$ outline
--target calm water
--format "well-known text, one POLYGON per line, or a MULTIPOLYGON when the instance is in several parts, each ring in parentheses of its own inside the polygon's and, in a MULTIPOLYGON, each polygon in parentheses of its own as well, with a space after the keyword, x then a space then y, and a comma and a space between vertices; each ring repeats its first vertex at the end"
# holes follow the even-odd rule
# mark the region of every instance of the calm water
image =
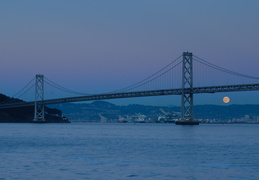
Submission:
POLYGON ((102 124, 80 123, 73 123, 71 124, 0 124, 0 179, 99 179, 173 179, 259 179, 259 125, 210 125, 188 126, 178 126, 171 124, 102 124))

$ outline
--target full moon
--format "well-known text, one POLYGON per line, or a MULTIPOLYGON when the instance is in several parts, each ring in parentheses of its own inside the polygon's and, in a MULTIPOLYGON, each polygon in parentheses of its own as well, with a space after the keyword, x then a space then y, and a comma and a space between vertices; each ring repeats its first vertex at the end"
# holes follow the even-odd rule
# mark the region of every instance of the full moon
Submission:
POLYGON ((225 103, 229 103, 230 102, 230 98, 226 96, 226 97, 223 98, 223 102, 225 103))

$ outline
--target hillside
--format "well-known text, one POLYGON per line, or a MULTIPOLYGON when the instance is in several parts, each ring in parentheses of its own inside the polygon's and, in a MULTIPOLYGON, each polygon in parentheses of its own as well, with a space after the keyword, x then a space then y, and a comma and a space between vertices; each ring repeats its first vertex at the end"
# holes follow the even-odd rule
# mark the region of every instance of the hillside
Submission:
POLYGON ((91 103, 73 103, 59 104, 50 106, 50 107, 54 107, 62 110, 65 116, 69 118, 71 121, 76 120, 81 120, 93 122, 97 122, 101 120, 100 115, 110 120, 114 120, 118 119, 120 115, 125 117, 128 116, 136 116, 137 113, 148 115, 148 118, 153 118, 151 119, 157 118, 157 114, 162 114, 160 110, 158 109, 162 108, 166 111, 180 111, 180 107, 171 108, 167 107, 149 106, 139 105, 135 104, 126 106, 118 106, 108 102, 102 101, 95 101, 91 103))
MULTIPOLYGON (((118 106, 108 102, 102 101, 96 101, 91 103, 72 103, 52 105, 51 107, 54 107, 62 110, 65 116, 69 118, 71 121, 75 120, 86 121, 92 121, 99 122, 101 119, 100 115, 106 118, 111 120, 115 120, 122 116, 124 117, 129 116, 133 116, 137 114, 142 114, 146 116, 146 118, 152 119, 156 119, 160 116, 164 115, 162 111, 169 114, 173 114, 175 118, 179 118, 181 110, 181 108, 177 106, 173 106, 169 107, 165 106, 147 106, 135 104, 124 106, 118 106)), ((210 119, 227 120, 235 118, 242 118, 246 115, 249 115, 251 117, 255 117, 259 116, 259 105, 231 105, 227 106, 213 105, 195 105, 194 108, 194 117, 197 119, 210 119)))
MULTIPOLYGON (((0 109, 0 122, 9 123, 29 123, 33 122, 34 114, 34 106, 30 106, 30 107, 8 108, 10 109, 0 109)), ((63 118, 62 115, 62 111, 59 111, 61 110, 55 108, 51 108, 45 107, 45 118, 47 122, 52 123, 65 123, 69 122, 68 120, 63 118)), ((1 103, 14 102, 18 102, 23 100, 16 99, 12 99, 2 94, 0 94, 0 105, 1 103)))

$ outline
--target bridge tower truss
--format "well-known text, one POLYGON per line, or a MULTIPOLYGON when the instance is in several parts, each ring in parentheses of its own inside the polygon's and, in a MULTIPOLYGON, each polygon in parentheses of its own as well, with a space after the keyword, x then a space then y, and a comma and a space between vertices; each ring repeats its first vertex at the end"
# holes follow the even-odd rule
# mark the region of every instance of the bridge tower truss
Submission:
POLYGON ((39 75, 36 75, 35 93, 35 104, 34 117, 33 122, 47 122, 45 121, 45 117, 44 104, 39 102, 44 100, 44 77, 45 76, 37 74, 39 75))
POLYGON ((194 121, 193 112, 193 91, 192 93, 193 85, 193 57, 192 53, 186 52, 183 53, 182 70, 182 97, 181 116, 181 120, 184 121, 194 121))

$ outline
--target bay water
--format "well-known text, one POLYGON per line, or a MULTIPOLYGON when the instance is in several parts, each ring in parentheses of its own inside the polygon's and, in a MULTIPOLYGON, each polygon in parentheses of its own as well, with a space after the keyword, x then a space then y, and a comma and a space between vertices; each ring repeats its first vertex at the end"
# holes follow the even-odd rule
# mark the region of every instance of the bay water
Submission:
POLYGON ((2 123, 0 126, 0 180, 21 179, 92 179, 100 180, 105 179, 116 179, 120 180, 127 179, 188 179, 192 180, 199 179, 245 179, 254 180, 259 179, 259 125, 255 124, 201 124, 198 126, 183 126, 171 124, 147 124, 115 123, 81 123, 59 124, 32 124, 26 123, 16 124, 2 123))

